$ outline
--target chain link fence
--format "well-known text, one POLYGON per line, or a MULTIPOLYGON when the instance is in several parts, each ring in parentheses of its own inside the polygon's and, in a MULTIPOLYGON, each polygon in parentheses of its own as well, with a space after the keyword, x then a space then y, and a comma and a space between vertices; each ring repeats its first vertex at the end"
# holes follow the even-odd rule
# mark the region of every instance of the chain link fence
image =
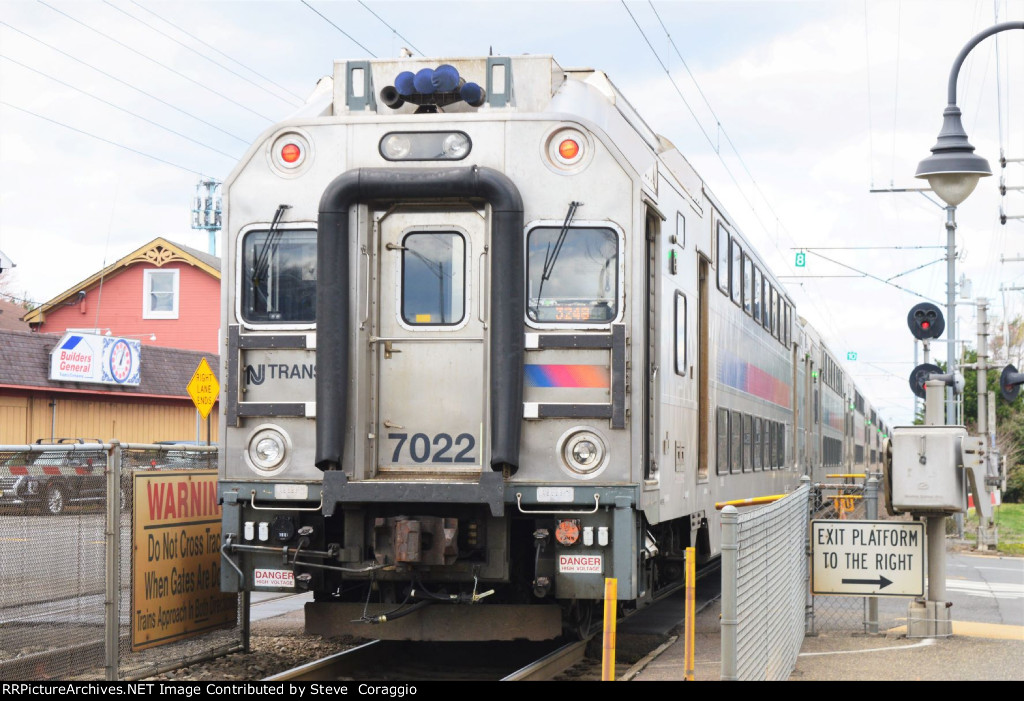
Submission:
MULTIPOLYGON (((807 635, 835 632, 882 633, 906 625, 907 603, 906 598, 830 595, 808 595, 806 630, 807 635)), ((812 520, 889 520, 886 510, 879 507, 882 474, 878 473, 851 475, 832 475, 832 481, 812 485, 810 506, 812 520)))
MULTIPOLYGON (((139 606, 132 606, 140 588, 135 584, 141 544, 133 539, 136 517, 151 518, 154 514, 135 514, 135 485, 143 483, 136 475, 188 481, 191 472, 213 470, 213 477, 201 476, 207 482, 205 496, 215 498, 217 448, 187 445, 122 445, 75 441, 29 446, 0 446, 0 581, 4 582, 0 609, 0 681, 27 680, 135 680, 202 659, 244 649, 246 616, 239 597, 232 594, 209 631, 157 646, 159 641, 138 645, 139 606)), ((219 544, 219 507, 204 520, 210 532, 204 542, 207 555, 219 544)), ((182 564, 170 579, 188 583, 194 575, 182 564)), ((143 502, 153 509, 153 494, 143 502)))
POLYGON ((794 533, 807 533, 810 486, 806 482, 788 496, 768 505, 739 513, 733 506, 725 506, 722 515, 722 680, 762 681, 787 680, 794 667, 804 638, 803 616, 807 589, 807 559, 804 538, 793 537, 794 533))

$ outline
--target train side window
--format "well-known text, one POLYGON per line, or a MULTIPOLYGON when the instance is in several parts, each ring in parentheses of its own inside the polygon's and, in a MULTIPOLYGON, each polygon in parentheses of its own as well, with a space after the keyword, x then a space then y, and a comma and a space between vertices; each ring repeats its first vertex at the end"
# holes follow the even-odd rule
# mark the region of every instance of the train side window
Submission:
POLYGON ((717 443, 716 468, 717 474, 727 474, 729 471, 729 431, 730 415, 727 409, 719 408, 717 411, 717 443))
POLYGON ((466 265, 466 246, 464 236, 455 232, 412 232, 405 236, 402 243, 402 291, 401 314, 403 321, 409 325, 424 326, 457 325, 464 317, 466 265))
POLYGON ((762 436, 762 418, 753 418, 753 469, 756 471, 762 469, 762 447, 763 443, 762 436))
POLYGON ((730 240, 728 232, 722 224, 719 224, 717 232, 717 248, 718 252, 717 263, 717 283, 720 290, 727 295, 729 294, 729 242, 730 240))
POLYGON ((686 297, 681 293, 677 292, 675 297, 675 372, 679 375, 685 375, 687 371, 687 316, 686 297))
POLYGON ((753 267, 751 259, 745 255, 743 257, 743 309, 748 315, 752 315, 753 297, 752 291, 753 283, 753 267))
POLYGON ((527 253, 528 258, 527 283, 528 295, 527 314, 530 320, 543 323, 572 324, 609 324, 618 316, 619 262, 619 237, 611 228, 583 227, 571 227, 564 230, 560 227, 543 226, 532 229, 528 234, 527 253))
POLYGON ((676 223, 676 232, 675 236, 676 238, 675 243, 682 248, 685 248, 685 218, 681 212, 677 212, 676 223))
POLYGON ((733 302, 742 308, 742 291, 743 253, 738 241, 732 238, 731 243, 730 280, 730 295, 733 302))
POLYGON ((753 419, 749 414, 743 414, 743 458, 742 471, 747 472, 752 470, 753 457, 752 446, 753 419))
POLYGON ((766 276, 762 276, 762 290, 761 294, 762 306, 762 313, 759 322, 766 328, 770 328, 770 320, 769 311, 770 307, 769 303, 770 299, 770 289, 771 287, 766 276))
POLYGON ((280 229, 273 231, 262 230, 246 232, 242 242, 240 281, 241 315, 245 321, 259 323, 314 323, 316 319, 316 288, 317 274, 316 231, 311 229, 280 229))
POLYGON ((752 294, 753 299, 752 310, 752 316, 759 324, 761 319, 762 297, 762 276, 759 268, 753 265, 752 294))
POLYGON ((731 452, 730 457, 730 473, 740 473, 741 467, 743 460, 743 446, 742 441, 743 425, 741 412, 736 411, 731 412, 730 425, 731 452))

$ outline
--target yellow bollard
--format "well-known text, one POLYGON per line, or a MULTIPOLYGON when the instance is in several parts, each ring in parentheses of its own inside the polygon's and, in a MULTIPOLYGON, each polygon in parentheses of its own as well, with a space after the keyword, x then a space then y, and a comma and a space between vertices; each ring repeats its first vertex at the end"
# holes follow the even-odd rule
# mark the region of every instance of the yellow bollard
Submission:
POLYGON ((686 591, 685 602, 684 675, 684 681, 694 681, 695 633, 695 547, 686 547, 685 552, 685 581, 686 591))
POLYGON ((602 681, 615 681, 616 617, 617 603, 617 579, 605 578, 605 585, 603 648, 602 669, 602 681))

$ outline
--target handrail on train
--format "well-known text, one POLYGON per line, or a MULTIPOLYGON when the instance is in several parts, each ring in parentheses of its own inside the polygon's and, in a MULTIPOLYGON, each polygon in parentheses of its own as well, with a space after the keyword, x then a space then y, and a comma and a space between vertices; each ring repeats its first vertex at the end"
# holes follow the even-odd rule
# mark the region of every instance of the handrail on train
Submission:
POLYGON ((765 496, 719 502, 715 502, 715 509, 720 510, 727 506, 748 506, 772 503, 790 495, 788 494, 778 494, 765 496))

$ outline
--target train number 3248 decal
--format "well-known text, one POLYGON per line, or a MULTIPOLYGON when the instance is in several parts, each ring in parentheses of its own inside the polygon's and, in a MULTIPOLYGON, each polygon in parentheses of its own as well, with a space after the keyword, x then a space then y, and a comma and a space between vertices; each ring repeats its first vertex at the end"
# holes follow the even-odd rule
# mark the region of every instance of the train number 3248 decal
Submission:
POLYGON ((452 435, 447 433, 438 433, 431 437, 424 433, 416 433, 411 436, 407 433, 387 433, 388 439, 397 441, 391 460, 392 463, 401 463, 404 450, 414 463, 459 463, 474 464, 477 460, 473 454, 476 441, 471 433, 460 433, 453 439, 452 435))

